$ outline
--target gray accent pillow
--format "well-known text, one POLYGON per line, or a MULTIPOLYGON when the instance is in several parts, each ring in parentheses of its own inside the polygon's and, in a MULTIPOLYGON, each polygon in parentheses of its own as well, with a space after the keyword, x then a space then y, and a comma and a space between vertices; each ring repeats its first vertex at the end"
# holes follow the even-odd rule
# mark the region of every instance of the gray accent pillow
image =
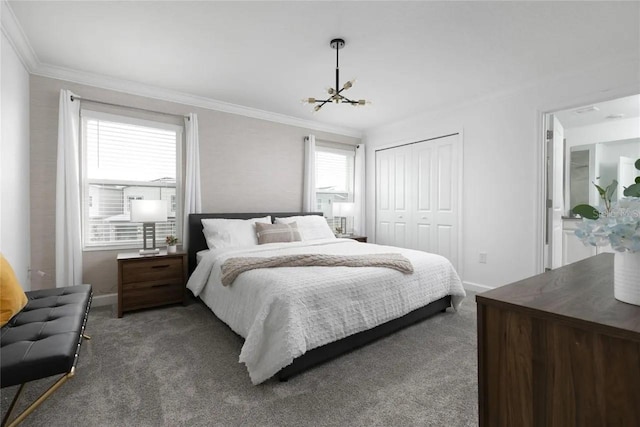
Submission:
POLYGON ((301 236, 295 222, 287 224, 274 224, 257 222, 255 223, 258 240, 258 244, 301 241, 301 236))

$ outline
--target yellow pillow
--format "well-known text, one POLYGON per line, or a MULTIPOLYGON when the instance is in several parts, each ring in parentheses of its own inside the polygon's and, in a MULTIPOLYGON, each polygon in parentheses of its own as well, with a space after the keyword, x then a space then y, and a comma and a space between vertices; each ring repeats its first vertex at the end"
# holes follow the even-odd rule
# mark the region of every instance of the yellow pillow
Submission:
POLYGON ((27 304, 27 298, 15 275, 14 271, 2 254, 0 254, 0 326, 4 326, 7 322, 27 304))

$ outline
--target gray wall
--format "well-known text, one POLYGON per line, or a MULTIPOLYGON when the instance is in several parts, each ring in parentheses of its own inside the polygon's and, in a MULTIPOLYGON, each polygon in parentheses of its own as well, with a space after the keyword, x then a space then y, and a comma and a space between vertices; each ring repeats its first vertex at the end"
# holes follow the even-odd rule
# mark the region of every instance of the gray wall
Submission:
MULTIPOLYGON (((304 136, 313 133, 320 139, 355 145, 361 141, 356 138, 348 137, 226 113, 158 100, 32 75, 31 80, 31 221, 33 240, 31 255, 33 269, 43 271, 45 276, 34 275, 31 286, 35 289, 55 287, 55 192, 58 102, 60 88, 69 89, 81 97, 182 115, 194 112, 198 114, 199 124, 201 173, 203 210, 207 212, 296 211, 301 209, 303 174, 304 136)), ((108 294, 117 292, 116 251, 84 251, 83 281, 93 285, 95 294, 108 294)), ((179 123, 180 119, 157 115, 127 111, 131 116, 179 123)), ((87 104, 88 108, 123 113, 117 110, 87 104)))
POLYGON ((30 203, 29 196, 29 75, 4 34, 2 34, 1 87, 1 128, 0 161, 1 165, 0 230, 0 250, 12 266, 24 290, 30 290, 29 266, 31 246, 29 220, 30 203))

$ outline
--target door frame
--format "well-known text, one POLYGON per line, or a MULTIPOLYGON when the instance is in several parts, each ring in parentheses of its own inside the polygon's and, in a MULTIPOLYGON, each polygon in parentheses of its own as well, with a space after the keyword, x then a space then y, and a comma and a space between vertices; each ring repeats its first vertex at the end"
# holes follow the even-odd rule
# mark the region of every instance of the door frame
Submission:
POLYGON ((534 261, 535 275, 544 272, 545 265, 544 262, 546 223, 546 189, 548 184, 545 170, 547 152, 546 139, 546 119, 547 115, 554 114, 561 111, 581 108, 586 105, 609 101, 629 96, 638 95, 638 87, 628 87, 622 89, 609 91, 606 95, 601 93, 587 95, 581 98, 577 98, 559 105, 554 105, 536 109, 535 127, 536 129, 535 169, 536 175, 536 196, 534 205, 535 213, 534 223, 535 239, 535 263, 534 261))
POLYGON ((463 183, 464 173, 464 134, 463 129, 457 129, 445 133, 439 132, 434 136, 430 136, 423 138, 406 138, 392 143, 380 145, 374 148, 374 157, 373 161, 374 169, 374 183, 373 224, 373 237, 372 241, 376 244, 377 222, 377 198, 378 194, 377 181, 377 152, 408 145, 440 139, 451 136, 458 135, 459 152, 458 159, 458 211, 456 217, 459 226, 457 242, 457 249, 458 265, 456 270, 462 282, 464 282, 464 264, 463 239, 463 191, 464 187, 463 183))

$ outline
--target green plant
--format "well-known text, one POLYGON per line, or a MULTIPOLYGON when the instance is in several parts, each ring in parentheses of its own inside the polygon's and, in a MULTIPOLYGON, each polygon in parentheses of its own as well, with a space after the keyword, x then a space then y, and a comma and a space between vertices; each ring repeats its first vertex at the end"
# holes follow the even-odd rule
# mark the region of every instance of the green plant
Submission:
MULTIPOLYGON (((635 177, 635 183, 625 188, 624 192, 624 196, 629 197, 640 197, 640 176, 635 177)), ((640 171, 640 159, 638 159, 635 163, 635 168, 640 171)))
MULTIPOLYGON (((640 253, 640 177, 636 177, 633 184, 625 188, 624 193, 625 197, 613 203, 612 199, 618 184, 615 180, 607 187, 603 188, 595 184, 604 205, 600 210, 589 205, 578 205, 572 211, 582 216, 583 220, 578 224, 575 234, 585 245, 600 246, 610 246, 614 251, 640 253)), ((635 163, 636 169, 640 170, 640 158, 635 163)))
POLYGON ((176 245, 178 242, 178 238, 172 235, 168 235, 165 240, 167 245, 172 246, 176 245))
MULTIPOLYGON (((605 188, 593 183, 597 189, 600 197, 604 204, 604 212, 600 212, 599 209, 587 204, 582 204, 577 206, 572 209, 574 213, 579 215, 583 218, 594 220, 597 220, 602 214, 607 215, 611 213, 612 207, 612 198, 615 193, 618 183, 615 179, 611 184, 605 188)), ((627 197, 640 197, 640 176, 635 178, 635 182, 624 190, 623 194, 627 197)), ((640 171, 640 158, 634 163, 636 169, 640 171)))

